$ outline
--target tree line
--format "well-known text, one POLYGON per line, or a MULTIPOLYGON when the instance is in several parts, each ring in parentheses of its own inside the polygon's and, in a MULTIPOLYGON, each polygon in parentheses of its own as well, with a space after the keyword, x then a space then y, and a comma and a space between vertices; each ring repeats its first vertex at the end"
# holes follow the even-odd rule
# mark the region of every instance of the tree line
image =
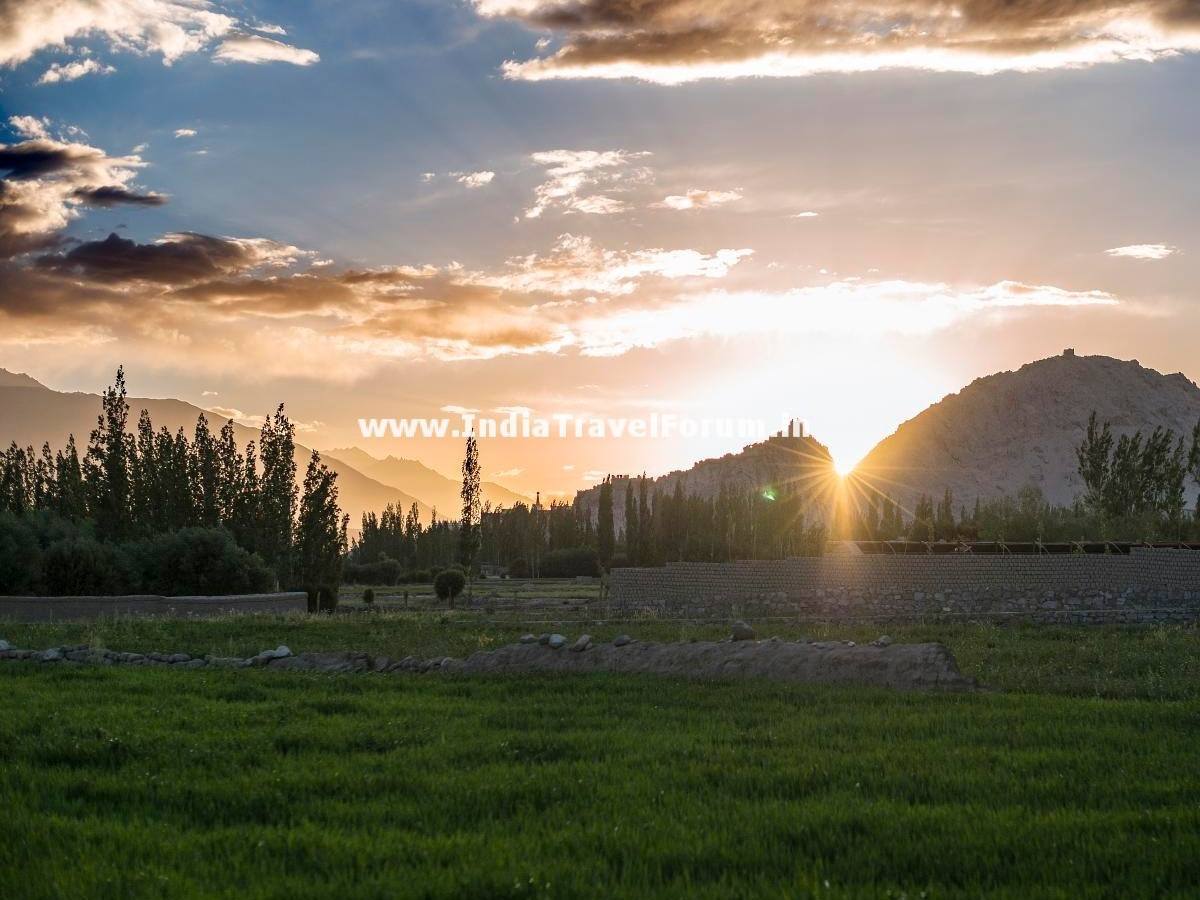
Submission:
POLYGON ((1050 504, 1036 485, 1027 486, 1011 496, 975 500, 971 510, 957 506, 949 488, 937 502, 927 495, 920 495, 910 516, 906 516, 888 496, 873 493, 854 510, 847 530, 850 537, 861 540, 951 541, 962 540, 1049 542, 1118 540, 1179 541, 1200 539, 1200 509, 1188 512, 1186 501, 1187 482, 1200 485, 1200 422, 1186 438, 1164 427, 1115 436, 1109 421, 1101 423, 1093 410, 1082 440, 1075 449, 1076 470, 1083 484, 1083 492, 1069 505, 1050 504))
POLYGON ((611 567, 661 565, 668 561, 726 561, 745 558, 778 558, 821 553, 826 537, 824 525, 805 523, 805 499, 799 491, 772 488, 745 494, 725 485, 714 498, 689 495, 680 481, 667 493, 645 477, 607 477, 599 487, 597 507, 593 512, 578 498, 572 503, 557 499, 546 505, 520 503, 498 509, 486 503, 468 518, 466 512, 456 521, 440 519, 435 509, 430 524, 422 525, 415 502, 406 512, 390 504, 381 514, 365 513, 347 563, 347 580, 378 584, 428 581, 443 569, 456 565, 466 572, 504 570, 513 577, 551 577, 594 576, 611 567), (462 534, 469 534, 467 520, 476 533, 473 554, 464 553, 462 534), (615 527, 614 503, 623 503, 622 526, 615 527))
POLYGON ((131 431, 124 367, 101 396, 101 410, 82 457, 72 434, 63 449, 19 447, 14 441, 0 457, 0 593, 47 591, 51 593, 117 593, 144 588, 159 593, 219 593, 276 588, 307 590, 312 605, 330 606, 336 595, 346 543, 346 520, 338 507, 337 477, 313 450, 301 490, 296 484, 295 431, 281 404, 261 427, 258 440, 240 448, 229 420, 215 433, 202 412, 190 437, 184 430, 156 429, 144 408, 131 431), (158 544, 198 557, 182 568, 174 581, 162 565, 157 576, 148 575, 158 544))

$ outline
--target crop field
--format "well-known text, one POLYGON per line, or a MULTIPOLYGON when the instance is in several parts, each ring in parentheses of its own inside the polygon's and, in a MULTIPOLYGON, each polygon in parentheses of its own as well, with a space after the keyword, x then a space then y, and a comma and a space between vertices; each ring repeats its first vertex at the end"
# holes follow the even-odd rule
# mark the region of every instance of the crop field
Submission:
MULTIPOLYGON (((1012 628, 960 625, 888 630, 896 640, 944 640, 965 671, 996 690, 964 696, 607 675, 469 678, 51 666, 0 662, 0 882, 12 897, 910 897, 1190 897, 1200 882, 1200 633, 1190 628, 1012 628)), ((399 656, 461 655, 507 642, 529 628, 475 614, 365 612, 329 617, 233 617, 200 621, 127 620, 75 625, 0 625, 0 635, 22 648, 84 642, 117 649, 244 655, 285 642, 295 651, 349 649, 399 656)), ((643 640, 709 639, 724 634, 722 626, 638 620, 586 625, 598 640, 624 632, 643 640)), ((764 634, 870 640, 879 629, 806 628, 794 623, 760 628, 764 634)))

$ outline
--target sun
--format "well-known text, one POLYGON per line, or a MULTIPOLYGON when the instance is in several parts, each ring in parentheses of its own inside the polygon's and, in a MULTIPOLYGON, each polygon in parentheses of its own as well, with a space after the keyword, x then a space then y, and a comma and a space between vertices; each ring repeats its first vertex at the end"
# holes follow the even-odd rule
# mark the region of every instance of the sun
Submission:
POLYGON ((851 474, 857 464, 857 460, 852 461, 848 460, 835 458, 833 464, 834 469, 837 475, 841 478, 845 478, 851 474))

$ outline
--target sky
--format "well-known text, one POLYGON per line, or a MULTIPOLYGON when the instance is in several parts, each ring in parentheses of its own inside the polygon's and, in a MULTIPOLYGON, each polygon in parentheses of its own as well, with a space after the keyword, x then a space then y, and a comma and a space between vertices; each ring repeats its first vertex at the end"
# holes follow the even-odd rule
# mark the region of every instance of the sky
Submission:
MULTIPOLYGON (((845 469, 908 417, 975 378, 1074 348, 1200 378, 1195 348, 1200 332, 1200 180, 1193 174, 1200 137, 1200 5, 1193 0, 1049 0, 1036 4, 907 0, 318 0, 282 2, 179 0, 0 0, 0 367, 29 373, 54 389, 98 391, 124 363, 133 395, 177 397, 251 424, 282 400, 309 445, 415 457, 451 474, 462 456, 460 439, 362 437, 359 418, 457 416, 457 410, 630 418, 802 420, 845 469)), ((746 444, 734 434, 695 437, 486 439, 480 449, 486 475, 528 495, 568 496, 611 471, 661 473, 746 444)))

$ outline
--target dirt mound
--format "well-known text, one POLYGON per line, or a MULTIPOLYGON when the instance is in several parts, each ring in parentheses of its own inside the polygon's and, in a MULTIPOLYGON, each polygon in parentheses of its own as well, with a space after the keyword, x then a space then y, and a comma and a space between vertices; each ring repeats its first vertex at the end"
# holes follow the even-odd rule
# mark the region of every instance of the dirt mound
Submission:
POLYGON ((940 643, 875 646, 836 642, 797 643, 768 640, 662 644, 633 642, 623 646, 590 644, 582 653, 535 643, 509 645, 493 651, 479 651, 463 661, 453 660, 441 667, 444 672, 471 674, 512 674, 530 672, 598 672, 648 673, 695 679, 758 678, 795 683, 863 685, 905 690, 968 691, 978 688, 974 680, 961 674, 952 653, 940 643))

